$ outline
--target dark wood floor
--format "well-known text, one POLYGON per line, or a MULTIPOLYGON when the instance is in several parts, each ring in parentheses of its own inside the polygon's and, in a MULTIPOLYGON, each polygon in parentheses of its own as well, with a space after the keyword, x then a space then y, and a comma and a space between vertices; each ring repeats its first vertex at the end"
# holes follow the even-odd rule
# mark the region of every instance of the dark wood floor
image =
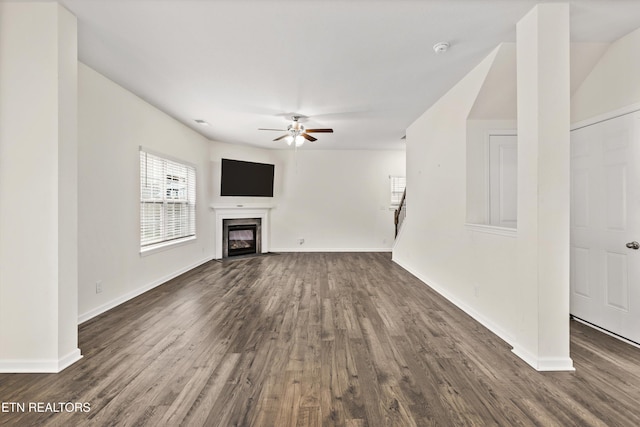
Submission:
POLYGON ((4 402, 90 402, 89 413, 0 413, 0 424, 16 425, 281 426, 422 426, 489 425, 512 426, 640 426, 640 351, 575 322, 571 325, 571 350, 576 373, 537 373, 511 353, 509 346, 392 262, 388 254, 285 254, 217 263, 209 263, 81 325, 78 339, 85 358, 59 374, 0 374, 0 400, 4 402))

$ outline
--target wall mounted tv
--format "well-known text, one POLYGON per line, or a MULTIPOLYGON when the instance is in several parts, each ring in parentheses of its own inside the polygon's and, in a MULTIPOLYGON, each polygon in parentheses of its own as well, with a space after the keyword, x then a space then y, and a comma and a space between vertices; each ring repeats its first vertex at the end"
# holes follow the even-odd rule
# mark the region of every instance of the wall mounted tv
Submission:
POLYGON ((274 175, 274 164, 257 163, 223 158, 221 161, 221 196, 240 196, 263 197, 273 197, 274 175))

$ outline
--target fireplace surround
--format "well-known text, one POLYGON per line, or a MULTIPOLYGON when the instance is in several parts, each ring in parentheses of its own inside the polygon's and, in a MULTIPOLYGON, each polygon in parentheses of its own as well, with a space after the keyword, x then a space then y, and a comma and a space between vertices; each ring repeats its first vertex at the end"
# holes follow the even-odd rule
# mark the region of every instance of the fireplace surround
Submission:
POLYGON ((258 203, 249 203, 245 204, 211 204, 210 207, 214 212, 215 230, 215 259, 223 259, 223 223, 225 219, 260 219, 261 224, 260 231, 261 249, 256 253, 264 253, 269 252, 270 244, 269 240, 270 220, 270 213, 271 209, 275 208, 275 205, 258 203))

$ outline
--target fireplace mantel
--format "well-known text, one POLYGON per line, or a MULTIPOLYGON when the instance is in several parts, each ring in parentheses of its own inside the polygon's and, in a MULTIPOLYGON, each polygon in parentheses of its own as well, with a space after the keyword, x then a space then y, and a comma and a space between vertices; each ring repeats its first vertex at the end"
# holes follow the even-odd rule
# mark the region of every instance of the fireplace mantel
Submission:
POLYGON ((240 210, 242 211, 254 209, 264 209, 269 210, 275 208, 275 205, 271 204, 244 203, 246 204, 211 204, 210 206, 214 211, 235 210, 240 210))
POLYGON ((215 211, 215 259, 221 259, 223 256, 223 219, 229 219, 252 218, 261 218, 261 228, 262 253, 269 252, 269 232, 270 228, 269 219, 269 214, 271 209, 275 208, 275 205, 267 204, 258 204, 247 203, 243 204, 211 204, 210 207, 215 211))

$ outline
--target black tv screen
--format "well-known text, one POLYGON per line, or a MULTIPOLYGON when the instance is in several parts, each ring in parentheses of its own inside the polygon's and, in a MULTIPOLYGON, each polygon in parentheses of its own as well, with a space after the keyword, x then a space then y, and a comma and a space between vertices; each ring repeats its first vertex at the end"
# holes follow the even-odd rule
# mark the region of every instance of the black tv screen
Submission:
POLYGON ((274 164, 257 163, 223 158, 221 162, 221 196, 241 196, 264 197, 273 197, 274 171, 274 164))

